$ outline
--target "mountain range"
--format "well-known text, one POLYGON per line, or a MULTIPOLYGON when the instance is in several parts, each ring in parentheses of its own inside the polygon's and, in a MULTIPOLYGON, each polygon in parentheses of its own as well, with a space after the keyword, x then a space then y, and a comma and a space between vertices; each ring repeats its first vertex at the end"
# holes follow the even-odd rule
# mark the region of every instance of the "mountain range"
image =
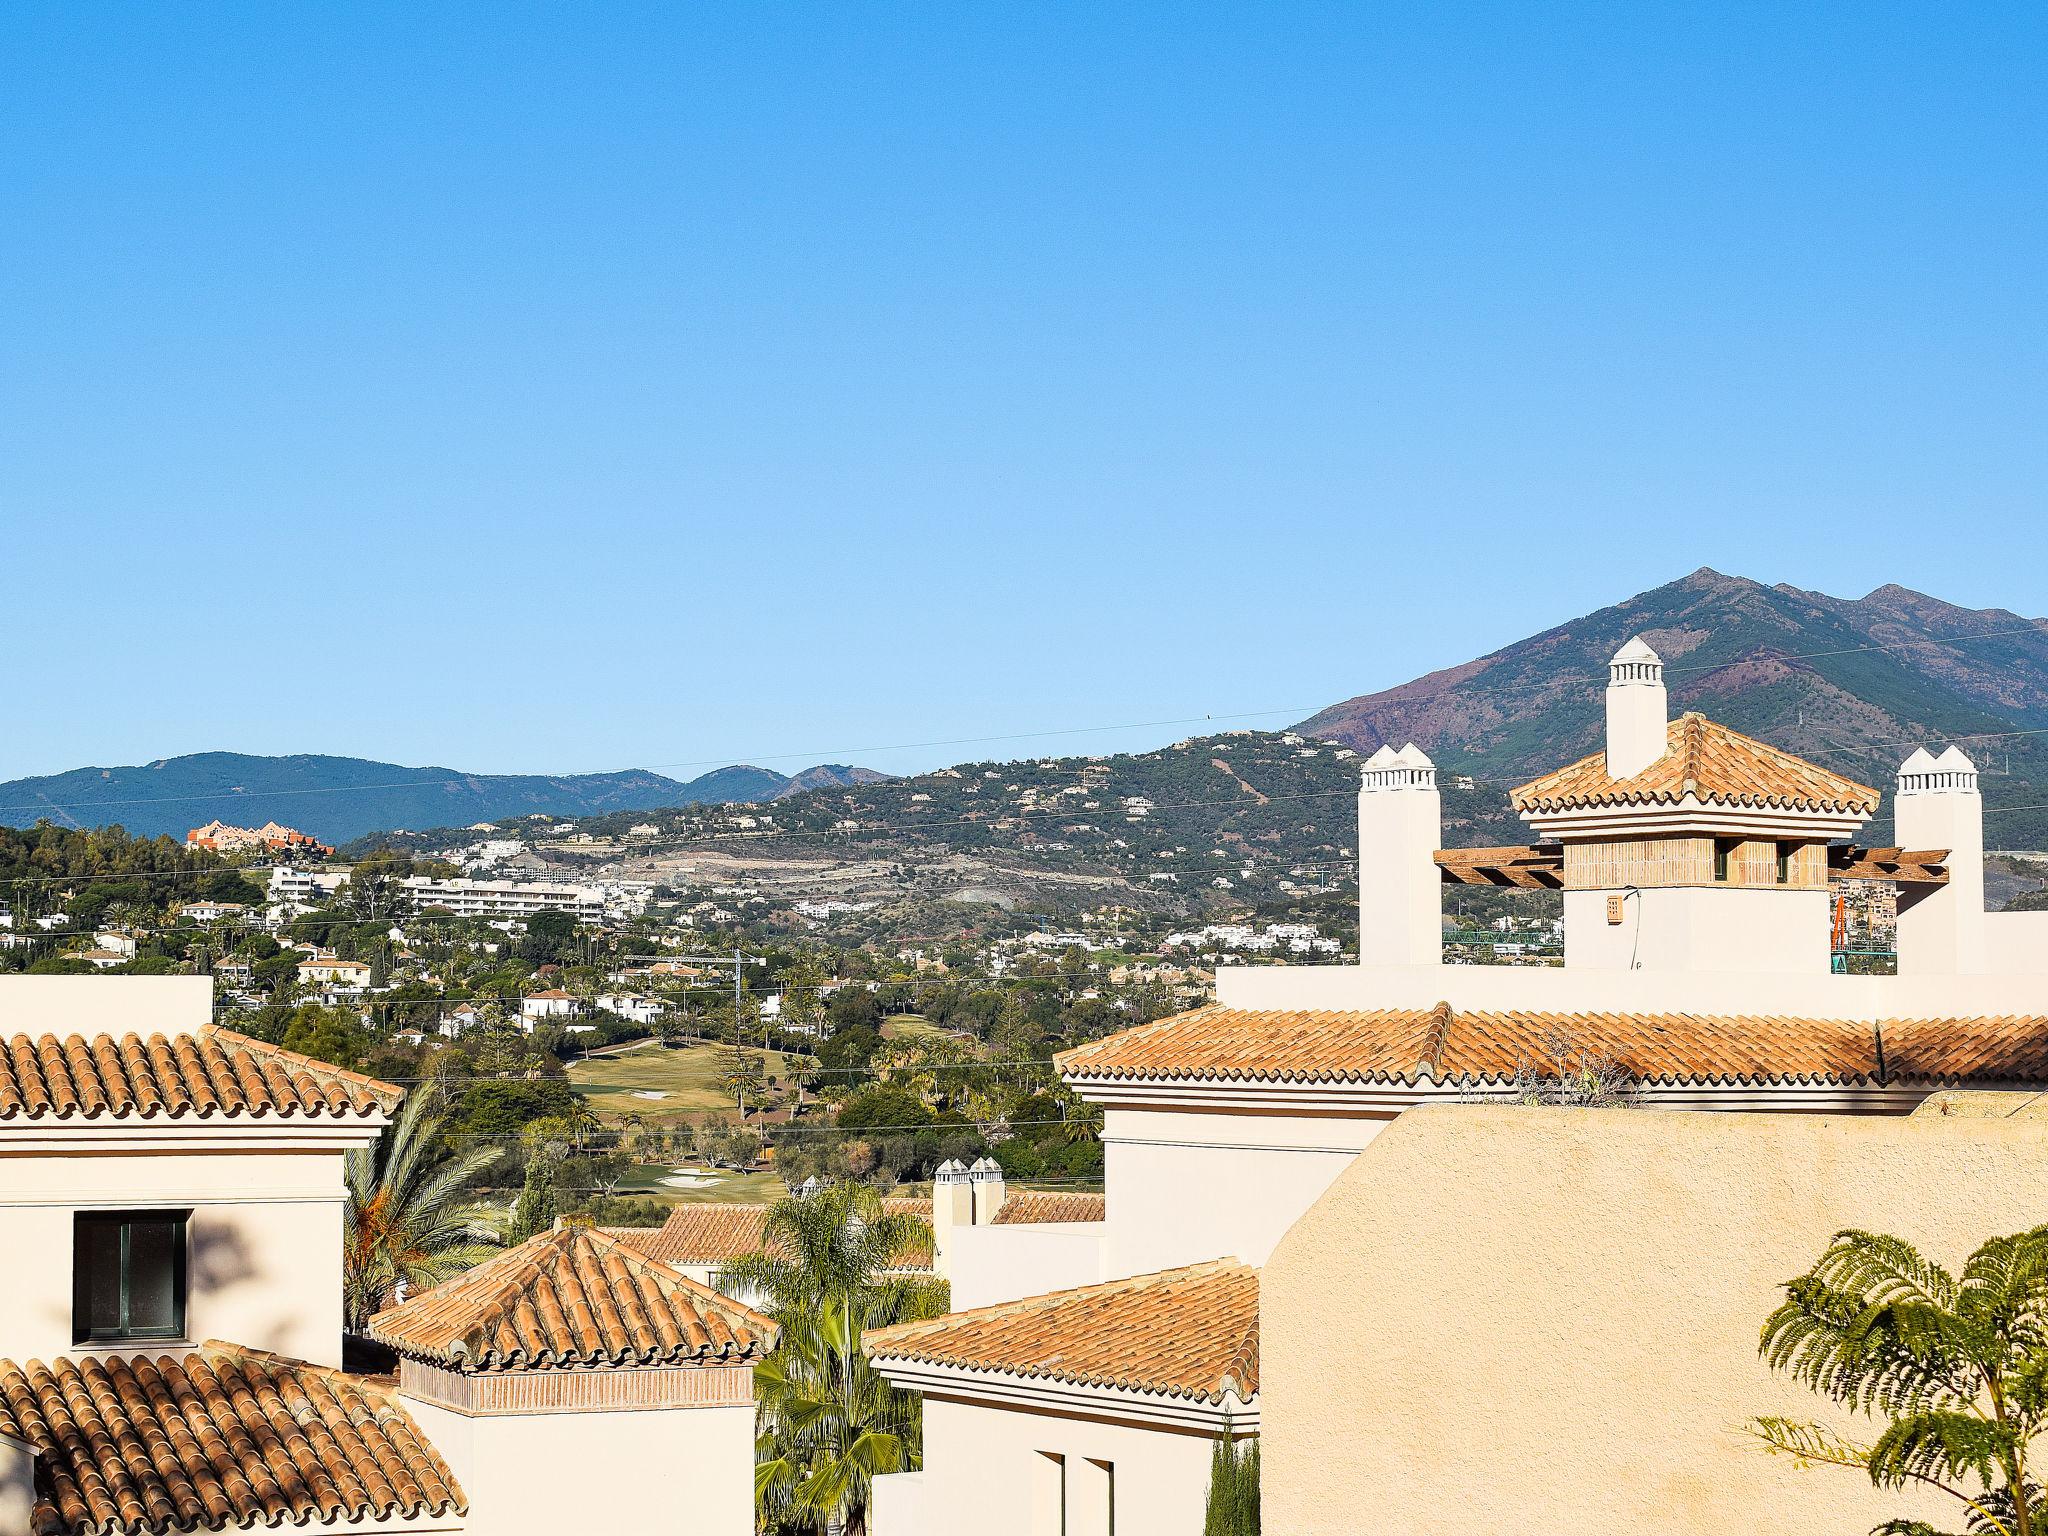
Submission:
POLYGON ((120 825, 136 836, 176 836, 214 819, 250 827, 274 820, 334 843, 400 827, 447 827, 535 814, 569 817, 687 805, 761 802, 818 788, 869 783, 888 777, 870 769, 820 764, 792 777, 751 765, 725 766, 684 782, 645 770, 560 776, 475 774, 441 767, 417 767, 357 758, 309 755, 265 756, 217 752, 172 757, 141 766, 90 768, 0 783, 0 825, 27 826, 44 819, 67 826, 120 825))
POLYGON ((1979 763, 1988 806, 2025 806, 1987 821, 1987 842, 1998 847, 2043 847, 2048 815, 2033 808, 2048 785, 2048 623, 2003 609, 1968 609, 1892 584, 1853 600, 1703 570, 1468 662, 1388 690, 1339 702, 1303 722, 1297 730, 1364 751, 1412 740, 1436 757, 1441 768, 1488 779, 1517 780, 1571 762, 1600 745, 1606 659, 1633 634, 1642 634, 1664 660, 1672 710, 1692 709, 1883 790, 1914 745, 1955 741, 1979 763))
MULTIPOLYGON (((1506 785, 1574 760, 1599 747, 1606 658, 1639 632, 1663 657, 1674 710, 1691 708, 1882 789, 1913 745, 1958 742, 1982 768, 1990 847, 2048 848, 2048 623, 2002 609, 1968 609, 1892 584, 1854 600, 1703 570, 1479 657, 1391 689, 1338 702, 1298 725, 1296 734, 1364 752, 1413 740, 1434 756, 1450 781, 1473 786, 1447 796, 1447 841, 1518 839, 1523 830, 1505 808, 1506 785)), ((1025 815, 1012 833, 965 793, 958 773, 894 780, 868 769, 823 764, 793 776, 740 764, 682 782, 647 770, 571 776, 484 775, 347 758, 207 753, 128 768, 94 768, 0 784, 0 823, 122 824, 137 834, 178 834, 215 817, 247 825, 275 819, 336 843, 397 828, 447 828, 532 814, 571 817, 785 800, 788 826, 855 824, 940 845, 1111 866, 1152 839, 1127 836, 1115 853, 1045 847, 1045 821, 1025 815)), ((1182 840, 1237 831, 1302 858, 1326 857, 1344 842, 1343 818, 1288 822, 1283 804, 1255 810, 1252 796, 1330 795, 1355 781, 1356 768, 1331 753, 1284 746, 1278 738, 1197 754, 1186 745, 1112 758, 1115 795, 1149 796, 1164 806, 1198 793, 1187 814, 1154 813, 1146 827, 1182 840), (1236 762, 1243 812, 1200 811, 1208 831, 1189 820, 1215 791, 1193 789, 1189 760, 1218 783, 1221 759, 1236 762)), ((1019 763, 1004 771, 1024 792, 1038 775, 1019 763)), ((1890 831, 1883 815, 1865 833, 1880 844, 1890 831)), ((1047 783, 1066 778, 1048 761, 1047 783)))

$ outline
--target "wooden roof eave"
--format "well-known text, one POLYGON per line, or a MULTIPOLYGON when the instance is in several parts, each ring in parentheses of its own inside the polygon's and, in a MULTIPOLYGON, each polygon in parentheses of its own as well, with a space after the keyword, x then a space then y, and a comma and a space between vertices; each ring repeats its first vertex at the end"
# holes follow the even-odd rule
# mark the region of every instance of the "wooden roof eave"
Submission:
POLYGON ((1476 885, 1522 889, 1561 889, 1563 882, 1563 859, 1561 847, 1553 843, 1511 847, 1439 849, 1432 855, 1442 874, 1443 884, 1476 885))

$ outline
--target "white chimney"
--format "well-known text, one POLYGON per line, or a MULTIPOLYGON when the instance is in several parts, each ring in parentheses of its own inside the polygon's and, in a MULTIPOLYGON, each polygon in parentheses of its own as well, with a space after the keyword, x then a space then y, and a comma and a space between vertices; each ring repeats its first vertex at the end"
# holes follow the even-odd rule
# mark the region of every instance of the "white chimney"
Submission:
POLYGON ((1639 635, 1630 639, 1611 659, 1609 683, 1606 692, 1606 767, 1610 778, 1621 779, 1633 778, 1664 756, 1667 749, 1668 702, 1661 659, 1639 635))
POLYGON ((969 1171, 974 1225, 987 1225, 993 1222, 1006 1197, 1004 1174, 1001 1166, 991 1158, 983 1157, 975 1162, 969 1171))
POLYGON ((975 1225, 973 1190, 969 1169, 959 1161, 948 1159, 937 1168, 934 1179, 933 1202, 934 1270, 942 1277, 950 1276, 954 1229, 975 1225))
POLYGON ((1359 940, 1361 964, 1372 966, 1433 966, 1442 964, 1442 874, 1433 857, 1441 844, 1441 798, 1432 761, 1411 742, 1397 752, 1383 745, 1364 764, 1359 801, 1359 940))
POLYGON ((1904 886, 1899 889, 1896 942, 1899 974, 1966 975, 1985 971, 1985 940, 1982 804, 1975 764, 1953 744, 1937 758, 1918 748, 1900 768, 1895 795, 1895 837, 1900 848, 1914 852, 1947 851, 1948 882, 1938 886, 1904 886))

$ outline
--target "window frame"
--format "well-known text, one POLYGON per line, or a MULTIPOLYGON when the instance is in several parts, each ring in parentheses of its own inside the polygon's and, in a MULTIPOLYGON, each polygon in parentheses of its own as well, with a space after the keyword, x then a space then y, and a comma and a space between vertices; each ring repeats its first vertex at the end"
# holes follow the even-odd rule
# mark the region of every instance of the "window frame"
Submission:
POLYGON ((82 1210, 73 1211, 73 1304, 72 1333, 74 1346, 96 1346, 138 1342, 158 1343, 183 1340, 187 1337, 190 1224, 193 1211, 189 1208, 82 1210), (132 1250, 135 1225, 147 1222, 165 1223, 173 1229, 170 1260, 170 1322, 162 1328, 137 1328, 130 1322, 134 1301, 132 1250), (89 1227, 117 1227, 119 1236, 117 1268, 121 1324, 115 1330, 96 1330, 92 1324, 91 1278, 84 1259, 83 1240, 89 1227))

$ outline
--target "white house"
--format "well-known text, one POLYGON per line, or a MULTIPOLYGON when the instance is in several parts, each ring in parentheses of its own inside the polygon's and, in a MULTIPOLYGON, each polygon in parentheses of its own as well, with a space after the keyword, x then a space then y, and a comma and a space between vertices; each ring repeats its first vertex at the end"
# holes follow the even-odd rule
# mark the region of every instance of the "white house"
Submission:
POLYGON ((565 990, 555 988, 541 990, 526 995, 521 1001, 521 1013, 522 1027, 530 1034, 535 1024, 546 1020, 567 1020, 580 1011, 580 1002, 565 990))
POLYGON ((613 992, 600 995, 596 1000, 596 1007, 638 1024, 651 1025, 659 1019, 665 1010, 657 999, 638 994, 613 992))
POLYGON ((1941 1088, 2048 1087, 2048 915, 1983 912, 1981 808, 1974 770, 1959 751, 1913 754, 1897 777, 1898 848, 1867 848, 1849 841, 1879 804, 1879 792, 1693 714, 1668 719, 1661 661, 1638 640, 1610 663, 1605 750, 1511 792, 1538 839, 1523 848, 1443 849, 1435 765, 1415 747, 1379 750, 1363 764, 1359 803, 1361 953, 1357 964, 1220 968, 1217 1003, 1062 1052, 1057 1063, 1068 1088, 1104 1109, 1106 1219, 1092 1232, 1030 1227, 964 1234, 953 1257, 954 1315, 868 1335, 868 1350, 882 1373, 928 1398, 924 1470, 877 1480, 874 1536, 934 1536, 968 1527, 997 1536, 1071 1532, 1196 1536, 1214 1437, 1256 1431, 1259 1411, 1256 1272, 1279 1242, 1386 1126, 1411 1106, 1516 1095, 1534 1075, 1593 1062, 1626 1076, 1641 1103, 1676 1109, 1901 1115, 1941 1088), (1563 892, 1565 965, 1547 969, 1445 965, 1441 938, 1445 884, 1551 888, 1563 892), (1900 888, 1897 976, 1832 975, 1829 891, 1856 880, 1887 880, 1900 888))
POLYGON ((373 1144, 403 1099, 402 1090, 213 1026, 206 977, 13 977, 0 978, 0 1312, 0 1536, 167 1536, 312 1526, 342 1536, 554 1536, 578 1530, 745 1536, 752 1532, 752 1365, 774 1341, 774 1324, 591 1231, 550 1234, 376 1316, 371 1329, 400 1354, 397 1379, 353 1374, 342 1365, 344 1155, 373 1144))

